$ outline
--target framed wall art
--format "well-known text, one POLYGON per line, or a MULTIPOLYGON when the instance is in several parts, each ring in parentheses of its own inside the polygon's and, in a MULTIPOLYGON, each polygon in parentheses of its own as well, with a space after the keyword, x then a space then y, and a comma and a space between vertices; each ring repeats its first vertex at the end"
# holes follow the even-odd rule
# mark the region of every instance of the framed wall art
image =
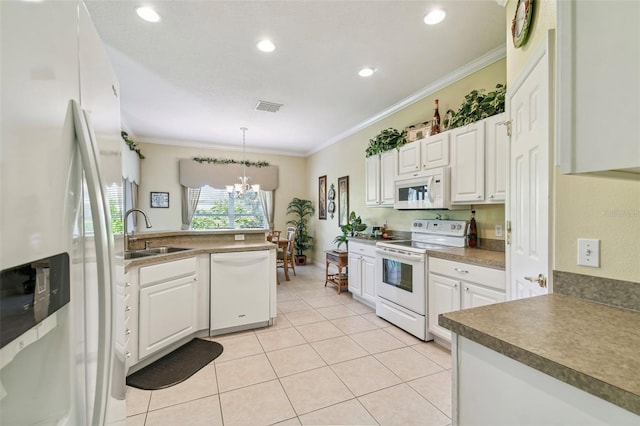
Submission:
POLYGON ((349 209, 349 176, 346 176, 338 178, 338 217, 339 221, 338 226, 348 225, 349 209))
POLYGON ((320 220, 326 220, 327 216, 327 176, 325 175, 319 177, 318 186, 318 214, 320 220))
POLYGON ((328 193, 328 201, 327 210, 330 217, 332 219, 334 218, 335 208, 335 189, 334 184, 331 184, 328 193))
POLYGON ((150 208, 169 208, 169 192, 150 192, 150 208))

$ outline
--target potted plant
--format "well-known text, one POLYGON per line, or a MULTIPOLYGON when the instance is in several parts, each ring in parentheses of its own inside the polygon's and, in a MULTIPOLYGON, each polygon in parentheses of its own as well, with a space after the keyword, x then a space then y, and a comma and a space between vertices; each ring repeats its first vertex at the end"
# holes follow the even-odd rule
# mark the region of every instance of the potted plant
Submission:
POLYGON ((352 211, 349 216, 349 219, 346 225, 341 226, 342 235, 336 237, 333 242, 337 244, 338 250, 343 242, 348 246, 348 237, 352 237, 356 235, 357 232, 363 231, 367 228, 367 224, 362 222, 360 216, 356 216, 355 211, 352 211))
POLYGON ((301 199, 296 197, 288 205, 287 214, 293 214, 297 217, 286 222, 287 224, 292 225, 296 228, 296 234, 294 246, 295 254, 295 259, 296 265, 302 265, 306 264, 306 256, 302 253, 312 247, 311 242, 313 238, 308 233, 307 222, 309 218, 314 212, 314 208, 310 200, 301 199))

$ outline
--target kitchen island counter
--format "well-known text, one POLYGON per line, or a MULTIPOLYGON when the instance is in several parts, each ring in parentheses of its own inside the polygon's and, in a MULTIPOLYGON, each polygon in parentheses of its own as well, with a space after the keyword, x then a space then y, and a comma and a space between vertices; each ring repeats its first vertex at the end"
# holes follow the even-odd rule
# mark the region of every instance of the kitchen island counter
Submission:
POLYGON ((440 315, 439 324, 457 334, 505 356, 636 414, 640 413, 640 312, 587 301, 573 297, 556 294, 550 294, 448 313, 440 315))

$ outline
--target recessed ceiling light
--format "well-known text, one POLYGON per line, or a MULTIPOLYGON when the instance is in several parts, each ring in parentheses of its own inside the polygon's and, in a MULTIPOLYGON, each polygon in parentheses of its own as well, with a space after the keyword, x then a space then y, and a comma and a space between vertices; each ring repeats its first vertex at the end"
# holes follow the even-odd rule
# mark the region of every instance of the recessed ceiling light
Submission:
POLYGON ((371 68, 367 67, 363 68, 358 72, 359 76, 364 77, 369 77, 373 74, 375 70, 371 68))
POLYGON ((140 7, 136 9, 136 11, 139 17, 149 22, 154 22, 152 23, 158 22, 160 21, 160 17, 152 8, 148 7, 140 7))
POLYGON ((444 19, 446 15, 445 11, 444 11, 440 9, 434 9, 425 16, 424 21, 425 23, 429 25, 433 25, 439 23, 444 19))
POLYGON ((276 49, 274 43, 267 39, 264 40, 262 40, 257 43, 257 47, 260 51, 265 52, 272 52, 276 49))

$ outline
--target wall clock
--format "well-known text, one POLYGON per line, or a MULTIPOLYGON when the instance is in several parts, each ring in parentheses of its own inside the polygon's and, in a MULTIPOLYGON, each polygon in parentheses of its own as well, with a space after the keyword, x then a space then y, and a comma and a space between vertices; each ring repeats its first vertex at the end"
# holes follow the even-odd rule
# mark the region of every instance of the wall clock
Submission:
POLYGON ((513 41, 515 47, 518 48, 525 44, 528 37, 533 11, 533 6, 534 0, 518 0, 515 15, 513 19, 511 28, 513 41))

